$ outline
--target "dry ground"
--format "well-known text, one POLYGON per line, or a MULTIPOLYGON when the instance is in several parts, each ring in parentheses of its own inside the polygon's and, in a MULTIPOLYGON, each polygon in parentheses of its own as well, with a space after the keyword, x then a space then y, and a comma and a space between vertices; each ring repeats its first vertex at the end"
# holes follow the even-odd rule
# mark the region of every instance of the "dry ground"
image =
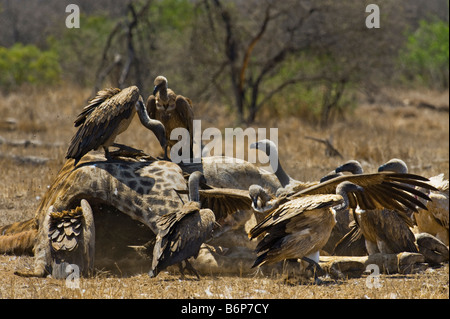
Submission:
POLYGON ((448 281, 449 269, 448 263, 439 269, 428 268, 424 273, 411 275, 379 275, 379 286, 369 285, 374 282, 366 276, 361 278, 338 281, 326 278, 323 285, 302 284, 282 278, 276 278, 260 276, 253 277, 213 276, 205 276, 199 280, 188 275, 184 281, 176 274, 162 273, 156 278, 151 278, 146 274, 125 278, 114 278, 101 276, 87 279, 81 277, 78 287, 72 285, 75 281, 70 281, 68 286, 64 280, 58 280, 50 278, 23 278, 13 275, 14 270, 32 265, 32 257, 0 256, 0 298, 79 298, 116 299, 131 298, 135 299, 150 298, 175 298, 179 299, 190 298, 241 299, 324 299, 409 299, 413 298, 440 299, 449 297, 448 281))
MULTIPOLYGON (((268 116, 256 123, 254 127, 277 127, 281 161, 286 171, 294 178, 305 181, 318 179, 349 158, 361 161, 366 171, 375 171, 379 165, 393 157, 399 157, 406 161, 411 171, 429 177, 443 172, 448 179, 449 165, 449 134, 448 93, 401 91, 386 91, 385 98, 372 105, 365 104, 363 100, 355 111, 323 130, 294 117, 276 119, 268 116), (333 146, 342 153, 343 158, 325 156, 325 146, 303 137, 306 136, 325 138, 333 137, 333 146), (438 106, 447 107, 445 112, 416 106, 419 100, 438 106)), ((380 275, 381 288, 369 288, 366 284, 366 277, 336 282, 330 279, 320 286, 300 285, 279 278, 267 277, 250 278, 219 276, 206 276, 199 281, 193 280, 180 281, 178 276, 164 273, 152 280, 145 274, 128 278, 114 278, 100 275, 90 279, 81 279, 79 289, 69 289, 63 280, 32 278, 21 278, 13 275, 13 271, 32 266, 32 257, 4 256, 0 257, 0 298, 432 298, 449 298, 449 269, 447 264, 440 268, 413 275, 380 275)), ((64 87, 46 91, 30 89, 0 97, 0 226, 32 217, 40 200, 55 177, 63 162, 68 143, 75 130, 72 122, 93 92, 64 87)), ((148 153, 158 155, 160 149, 155 137, 150 135, 135 118, 129 130, 120 136, 117 141, 144 150, 148 153)), ((212 126, 222 129, 235 126, 232 115, 224 108, 216 106, 196 105, 196 117, 202 120, 202 129, 212 126)))

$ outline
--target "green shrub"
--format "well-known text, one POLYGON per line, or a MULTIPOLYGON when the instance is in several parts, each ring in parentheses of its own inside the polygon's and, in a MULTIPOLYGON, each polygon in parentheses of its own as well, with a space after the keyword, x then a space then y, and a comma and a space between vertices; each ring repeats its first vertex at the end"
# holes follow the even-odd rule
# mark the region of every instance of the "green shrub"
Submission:
POLYGON ((0 86, 2 90, 7 91, 26 83, 34 85, 39 84, 53 84, 59 81, 61 70, 58 62, 58 58, 55 51, 43 51, 33 45, 24 45, 20 43, 16 43, 11 48, 0 47, 0 86))
POLYGON ((419 84, 437 88, 448 88, 449 84, 449 24, 441 20, 431 22, 422 20, 418 29, 408 37, 405 49, 401 53, 400 58, 404 71, 405 76, 407 80, 417 81, 419 84))
POLYGON ((58 53, 59 58, 58 62, 63 70, 63 79, 84 86, 91 86, 95 81, 95 77, 98 66, 101 61, 104 47, 108 37, 115 24, 113 20, 103 15, 96 15, 88 16, 81 14, 80 19, 80 28, 75 28, 71 29, 65 28, 61 30, 60 34, 48 37, 47 41, 51 49, 58 53))

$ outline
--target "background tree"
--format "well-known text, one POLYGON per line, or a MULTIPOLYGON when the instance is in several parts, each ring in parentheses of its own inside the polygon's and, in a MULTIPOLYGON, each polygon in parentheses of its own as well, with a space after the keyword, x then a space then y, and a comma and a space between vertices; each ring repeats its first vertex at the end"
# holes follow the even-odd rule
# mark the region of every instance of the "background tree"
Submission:
POLYGON ((448 90, 448 1, 434 0, 419 0, 409 1, 381 0, 377 1, 381 14, 381 29, 367 29, 365 25, 365 3, 351 0, 285 0, 281 1, 267 0, 131 0, 124 2, 109 0, 46 0, 0 0, 0 86, 5 93, 27 82, 33 85, 63 83, 96 89, 107 86, 121 87, 137 84, 143 92, 150 92, 156 75, 163 74, 168 78, 171 86, 193 98, 195 103, 214 103, 234 110, 239 123, 252 123, 264 112, 280 116, 301 116, 326 126, 335 117, 356 105, 355 96, 362 91, 373 102, 385 85, 409 87, 419 85, 448 90), (64 8, 71 3, 79 4, 81 15, 81 28, 67 29, 64 22, 67 15, 64 8), (31 66, 20 70, 34 74, 28 77, 8 62, 20 59, 23 49, 33 53, 28 61, 31 66), (50 58, 56 65, 50 73, 50 58), (31 81, 36 77, 50 80, 46 81, 31 81), (25 79, 20 81, 10 81, 15 78, 25 79), (18 51, 19 44, 25 45, 18 51))

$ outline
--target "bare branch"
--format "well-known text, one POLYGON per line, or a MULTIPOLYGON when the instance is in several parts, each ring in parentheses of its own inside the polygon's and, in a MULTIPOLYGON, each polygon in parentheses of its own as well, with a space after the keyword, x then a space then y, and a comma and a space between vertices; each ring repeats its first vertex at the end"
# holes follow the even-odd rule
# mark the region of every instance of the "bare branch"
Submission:
POLYGON ((249 59, 252 52, 255 46, 259 40, 260 40, 267 28, 267 25, 271 18, 270 13, 271 7, 269 4, 266 8, 265 15, 263 22, 259 31, 252 40, 251 40, 249 45, 246 50, 243 61, 240 73, 239 89, 242 91, 244 86, 245 80, 245 72, 248 66, 249 59))

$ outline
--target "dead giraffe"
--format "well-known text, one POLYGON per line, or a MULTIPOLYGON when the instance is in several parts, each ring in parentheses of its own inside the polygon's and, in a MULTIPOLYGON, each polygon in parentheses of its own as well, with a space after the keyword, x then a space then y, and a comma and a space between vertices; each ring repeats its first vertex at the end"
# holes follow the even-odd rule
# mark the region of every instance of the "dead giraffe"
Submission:
MULTIPOLYGON (((173 189, 186 189, 186 183, 181 168, 172 162, 151 160, 143 161, 132 158, 123 158, 105 161, 103 156, 97 153, 91 153, 84 156, 75 168, 73 159, 67 161, 58 174, 52 185, 42 200, 33 219, 0 228, 0 234, 11 234, 0 238, 0 252, 14 251, 13 247, 5 247, 9 243, 26 250, 33 249, 35 260, 35 267, 31 274, 24 275, 42 276, 52 272, 51 266, 52 262, 49 249, 48 223, 44 222, 50 212, 59 212, 72 210, 79 206, 82 199, 87 200, 93 211, 97 230, 101 230, 115 222, 121 231, 119 235, 107 230, 108 241, 114 241, 116 236, 122 236, 125 232, 131 238, 136 237, 137 242, 131 242, 127 245, 140 244, 153 240, 157 231, 157 217, 165 214, 174 209, 180 209, 188 197, 176 193, 173 189), (113 222, 101 218, 102 215, 115 212, 120 221, 113 222), (127 214, 134 222, 124 219, 127 214), (15 241, 8 240, 11 236, 15 237, 15 241), (21 244, 22 239, 27 242, 21 244)), ((117 247, 112 247, 107 243, 103 250, 110 250, 117 247)), ((96 250, 98 250, 98 233, 97 231, 96 250)))
MULTIPOLYGON (((213 186, 246 189, 253 184, 263 185, 273 191, 280 187, 276 177, 259 171, 257 167, 241 159, 231 163, 225 163, 221 157, 204 157, 201 163, 181 167, 171 162, 154 160, 147 156, 135 157, 117 157, 105 161, 102 152, 85 154, 75 168, 73 159, 67 160, 37 208, 34 218, 0 227, 0 253, 7 253, 19 255, 24 253, 35 254, 35 269, 26 275, 39 276, 55 272, 52 266, 55 260, 51 253, 49 239, 50 230, 45 220, 49 214, 56 212, 61 213, 64 220, 64 210, 70 215, 80 204, 82 199, 87 200, 93 211, 97 239, 95 245, 95 265, 98 269, 102 259, 110 265, 113 259, 128 260, 127 268, 133 268, 133 272, 147 272, 148 260, 151 256, 153 244, 157 231, 156 218, 169 212, 179 210, 187 199, 186 195, 179 194, 173 190, 187 190, 187 185, 183 175, 198 170, 203 172, 209 184, 213 186), (110 254, 117 252, 117 239, 123 248, 148 259, 146 265, 142 259, 137 260, 115 255, 111 258, 110 254), (146 252, 132 250, 130 247, 147 247, 146 252)), ((220 237, 221 242, 231 244, 233 248, 237 241, 239 245, 255 244, 246 240, 247 235, 243 229, 220 237)), ((84 269, 83 273, 90 273, 91 269, 84 269)), ((249 256, 248 264, 253 257, 249 256)), ((244 247, 247 253, 249 247, 244 247)))

